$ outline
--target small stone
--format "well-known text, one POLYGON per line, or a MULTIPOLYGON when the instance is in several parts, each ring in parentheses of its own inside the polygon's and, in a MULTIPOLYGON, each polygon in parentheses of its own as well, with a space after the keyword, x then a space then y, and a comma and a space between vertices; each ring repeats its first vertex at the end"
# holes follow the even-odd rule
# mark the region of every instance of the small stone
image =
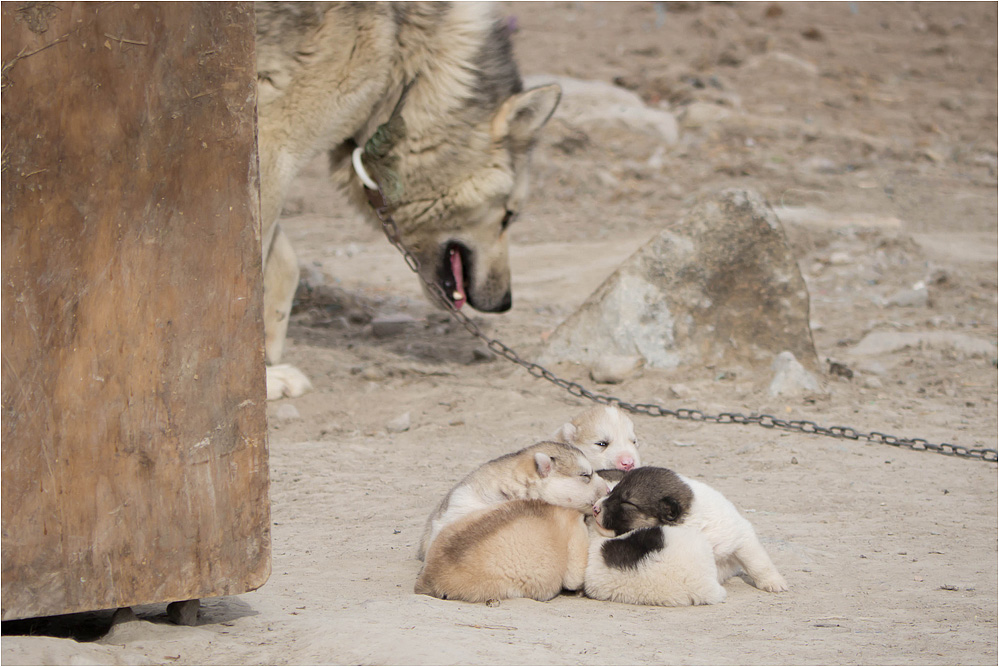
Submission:
POLYGON ((898 307, 927 307, 929 303, 929 292, 925 285, 919 284, 910 289, 904 289, 897 292, 887 299, 885 303, 887 306, 898 307))
POLYGON ((499 599, 492 598, 488 600, 485 603, 487 607, 499 607, 501 603, 499 599))
POLYGON ((473 362, 490 362, 494 360, 496 356, 487 346, 483 345, 473 349, 472 354, 473 362))
POLYGON ((883 383, 879 377, 873 376, 866 376, 863 380, 863 387, 871 389, 879 389, 883 387, 883 383))
POLYGON ((131 607, 121 607, 114 612, 111 619, 111 625, 113 626, 138 620, 138 618, 131 607))
POLYGON ((375 366, 368 366, 361 369, 359 375, 365 380, 375 382, 379 382, 385 379, 387 376, 382 368, 375 366))
POLYGON ((799 396, 807 394, 824 394, 825 392, 818 380, 802 366, 790 351, 784 351, 777 356, 772 366, 774 377, 769 387, 769 394, 774 397, 781 396, 799 396))
POLYGON ((594 382, 608 384, 619 384, 634 374, 644 364, 641 356, 626 356, 608 355, 598 360, 591 366, 590 377, 594 382))
POLYGON ((691 389, 686 385, 681 383, 677 383, 669 386, 669 392, 672 398, 681 399, 685 399, 691 397, 691 389))
POLYGON ((372 332, 375 337, 382 338, 399 335, 416 322, 416 319, 411 316, 404 314, 394 314, 375 317, 371 321, 372 332))
POLYGON ((196 625, 200 609, 200 599, 191 599, 193 600, 179 601, 170 603, 167 607, 167 614, 170 621, 177 625, 192 626, 196 625))
POLYGON ((407 412, 390 421, 386 425, 386 430, 390 433, 401 433, 409 430, 411 425, 411 416, 409 412, 407 412))
POLYGON ((282 421, 291 421, 300 420, 301 416, 297 408, 292 403, 286 403, 277 407, 275 411, 275 419, 282 421))

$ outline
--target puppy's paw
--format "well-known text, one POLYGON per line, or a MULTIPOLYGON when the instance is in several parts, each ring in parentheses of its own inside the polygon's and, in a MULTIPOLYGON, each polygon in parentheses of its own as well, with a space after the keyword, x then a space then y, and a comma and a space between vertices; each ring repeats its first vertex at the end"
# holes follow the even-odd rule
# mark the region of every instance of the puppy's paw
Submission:
POLYGON ((785 579, 779 574, 775 572, 771 575, 754 581, 755 585, 758 589, 773 593, 784 592, 788 590, 788 585, 785 579))
POLYGON ((286 397, 299 397, 312 388, 311 382, 298 368, 287 364, 273 366, 267 366, 266 371, 266 378, 267 400, 274 400, 286 397))

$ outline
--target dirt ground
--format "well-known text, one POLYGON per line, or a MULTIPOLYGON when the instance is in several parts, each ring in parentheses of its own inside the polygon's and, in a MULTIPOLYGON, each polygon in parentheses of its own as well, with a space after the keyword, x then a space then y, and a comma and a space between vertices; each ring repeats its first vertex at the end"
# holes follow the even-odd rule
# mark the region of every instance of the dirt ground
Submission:
MULTIPOLYGON (((381 235, 344 208, 318 161, 302 174, 287 202, 284 223, 311 277, 347 291, 346 309, 304 309, 295 316, 287 359, 311 375, 315 392, 269 405, 274 572, 261 590, 236 597, 205 600, 197 627, 170 626, 160 604, 135 609, 141 620, 120 624, 98 641, 5 635, 4 664, 997 664, 997 464, 748 426, 699 424, 667 418, 634 417, 645 463, 670 467, 721 489, 750 518, 792 590, 782 594, 763 594, 740 579, 729 580, 724 604, 692 608, 660 608, 601 602, 567 594, 547 603, 513 599, 491 606, 436 600, 411 593, 419 564, 414 553, 426 516, 449 487, 475 465, 541 439, 586 405, 499 358, 423 300, 415 278, 381 235), (375 336, 369 318, 402 314, 413 318, 399 333, 375 336)), ((558 367, 566 376, 632 401, 716 411, 759 412, 967 446, 997 447, 997 9, 995 3, 666 3, 507 3, 522 73, 614 82, 680 119, 679 141, 669 146, 625 129, 585 130, 555 114, 535 154, 532 202, 512 229, 514 308, 505 315, 474 315, 483 328, 528 358, 615 268, 669 221, 681 216, 695 193, 735 186, 760 190, 781 218, 810 291, 813 334, 822 366, 849 369, 824 375, 829 394, 791 400, 770 398, 764 377, 736 369, 645 370, 621 385, 593 385, 584 368, 558 367), (865 352, 859 341, 878 332, 896 343, 865 352)), ((47 630, 91 640, 108 615, 93 614, 47 630)))

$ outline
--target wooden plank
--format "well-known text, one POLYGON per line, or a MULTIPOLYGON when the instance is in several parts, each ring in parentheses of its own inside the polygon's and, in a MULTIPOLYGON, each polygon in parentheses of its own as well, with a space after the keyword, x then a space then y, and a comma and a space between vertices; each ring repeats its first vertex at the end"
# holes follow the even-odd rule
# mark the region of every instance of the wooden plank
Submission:
POLYGON ((5 3, 2 7, 3 107, 2 330, 2 619, 9 619, 241 593, 262 585, 270 571, 270 549, 255 106, 254 20, 250 3, 5 3))

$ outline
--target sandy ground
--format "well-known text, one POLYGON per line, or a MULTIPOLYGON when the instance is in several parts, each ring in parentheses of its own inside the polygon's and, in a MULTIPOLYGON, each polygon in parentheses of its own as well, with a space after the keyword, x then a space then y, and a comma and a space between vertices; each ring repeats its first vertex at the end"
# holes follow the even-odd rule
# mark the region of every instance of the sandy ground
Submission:
MULTIPOLYGON (((547 603, 512 599, 494 607, 436 600, 411 593, 419 563, 413 555, 426 515, 452 484, 475 465, 543 438, 586 405, 498 358, 422 300, 416 280, 388 243, 341 206, 317 161, 302 175, 287 203, 285 225, 311 274, 350 293, 354 319, 307 308, 295 316, 287 359, 312 375, 315 392, 269 405, 273 530, 273 574, 263 589, 237 597, 205 600, 197 627, 170 626, 162 605, 136 608, 140 621, 120 624, 96 641, 5 634, 3 663, 296 664, 997 664, 997 466, 992 463, 745 426, 697 424, 665 418, 635 417, 645 461, 703 479, 729 496, 753 523, 792 590, 768 595, 735 578, 720 606, 669 609, 599 602, 568 594, 547 603), (402 313, 414 321, 398 335, 374 337, 365 317, 402 313)), ((680 140, 668 146, 625 128, 591 132, 554 117, 535 155, 533 201, 512 230, 515 307, 503 316, 474 316, 484 329, 527 356, 628 256, 688 205, 692 194, 728 186, 761 191, 781 217, 809 289, 818 358, 844 364, 854 375, 826 374, 827 395, 787 401, 768 397, 765 377, 738 369, 647 370, 620 385, 595 387, 627 399, 712 411, 760 412, 968 446, 997 447, 996 4, 670 4, 503 4, 517 24, 516 48, 523 73, 616 82, 680 118, 680 140), (860 354, 856 344, 878 332, 917 343, 860 354)), ((93 640, 109 618, 106 612, 36 626, 34 632, 93 640)), ((585 369, 565 367, 558 371, 589 384, 585 369)))

